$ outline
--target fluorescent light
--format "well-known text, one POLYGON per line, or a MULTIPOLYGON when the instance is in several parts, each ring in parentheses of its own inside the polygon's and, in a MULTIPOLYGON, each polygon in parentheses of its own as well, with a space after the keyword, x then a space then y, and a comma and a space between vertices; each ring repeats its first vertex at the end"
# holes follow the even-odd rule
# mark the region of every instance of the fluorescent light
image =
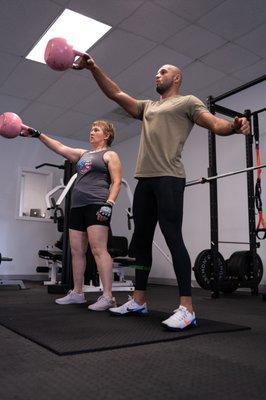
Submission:
POLYGON ((41 38, 26 57, 28 59, 39 62, 45 63, 44 58, 45 49, 48 41, 52 38, 59 37, 65 38, 68 43, 72 45, 74 49, 83 52, 87 50, 95 43, 106 33, 112 28, 110 26, 65 8, 64 11, 51 26, 41 38))

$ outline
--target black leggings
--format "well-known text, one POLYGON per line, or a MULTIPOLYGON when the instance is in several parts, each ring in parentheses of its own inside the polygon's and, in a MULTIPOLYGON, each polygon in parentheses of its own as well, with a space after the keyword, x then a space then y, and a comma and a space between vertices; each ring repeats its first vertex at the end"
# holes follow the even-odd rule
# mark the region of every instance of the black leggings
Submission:
POLYGON ((135 278, 135 290, 146 290, 150 270, 152 263, 152 243, 157 222, 159 222, 161 230, 171 254, 174 268, 178 284, 180 296, 191 296, 191 264, 189 255, 183 241, 182 232, 183 206, 183 199, 185 183, 185 179, 167 176, 162 177, 150 178, 143 178, 139 179, 134 195, 133 208, 133 215, 135 228, 130 246, 130 252, 136 259, 136 264, 145 267, 147 270, 136 269, 135 278))

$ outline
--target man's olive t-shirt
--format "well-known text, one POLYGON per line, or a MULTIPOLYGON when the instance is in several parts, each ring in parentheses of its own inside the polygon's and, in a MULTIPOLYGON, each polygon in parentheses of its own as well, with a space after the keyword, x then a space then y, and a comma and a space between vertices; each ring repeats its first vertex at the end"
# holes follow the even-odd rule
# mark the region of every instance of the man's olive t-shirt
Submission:
POLYGON ((201 112, 209 112, 205 105, 197 98, 191 95, 185 96, 178 95, 173 97, 157 101, 145 100, 138 101, 138 119, 142 120, 142 128, 140 140, 140 144, 135 173, 135 178, 147 177, 171 176, 185 178, 184 166, 181 160, 181 155, 184 144, 196 120, 201 112))

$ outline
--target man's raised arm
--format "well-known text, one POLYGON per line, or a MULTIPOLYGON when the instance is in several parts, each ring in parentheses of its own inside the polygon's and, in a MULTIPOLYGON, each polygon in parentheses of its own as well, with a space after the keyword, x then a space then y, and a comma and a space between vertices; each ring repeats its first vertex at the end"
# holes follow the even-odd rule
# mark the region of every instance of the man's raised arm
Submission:
POLYGON ((94 61, 93 59, 84 56, 78 60, 77 63, 73 64, 73 69, 86 69, 90 70, 92 74, 100 88, 107 97, 113 100, 126 110, 132 117, 137 118, 138 114, 137 100, 121 90, 118 85, 109 78, 94 61))

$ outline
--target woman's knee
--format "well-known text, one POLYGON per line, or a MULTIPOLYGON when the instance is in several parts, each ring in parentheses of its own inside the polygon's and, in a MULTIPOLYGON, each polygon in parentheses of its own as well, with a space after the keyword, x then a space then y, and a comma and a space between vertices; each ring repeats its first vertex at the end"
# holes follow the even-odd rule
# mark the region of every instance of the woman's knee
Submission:
POLYGON ((88 241, 86 233, 81 232, 77 231, 70 230, 69 235, 70 240, 70 244, 71 252, 72 256, 82 256, 86 253, 88 245, 88 241))
POLYGON ((101 257, 103 255, 108 254, 107 247, 101 243, 95 242, 91 243, 90 244, 91 251, 94 257, 101 257))
POLYGON ((83 246, 79 244, 75 244, 74 246, 73 244, 69 247, 71 247, 71 251, 72 257, 81 257, 85 256, 87 248, 86 248, 83 246))

